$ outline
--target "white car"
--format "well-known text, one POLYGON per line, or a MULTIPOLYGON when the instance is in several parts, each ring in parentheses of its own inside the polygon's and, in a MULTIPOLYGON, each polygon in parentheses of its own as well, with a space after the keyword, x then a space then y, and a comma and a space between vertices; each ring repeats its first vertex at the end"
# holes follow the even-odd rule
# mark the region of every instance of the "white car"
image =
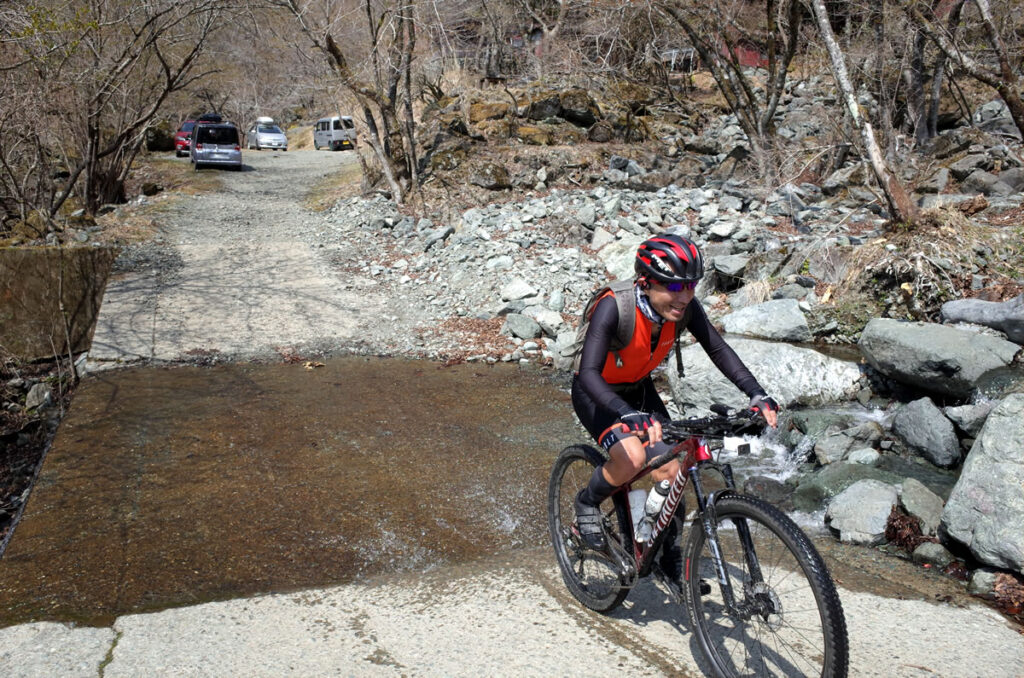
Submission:
POLYGON ((269 149, 288 151, 288 139, 279 126, 270 118, 258 118, 255 125, 247 132, 247 148, 256 150, 269 149))

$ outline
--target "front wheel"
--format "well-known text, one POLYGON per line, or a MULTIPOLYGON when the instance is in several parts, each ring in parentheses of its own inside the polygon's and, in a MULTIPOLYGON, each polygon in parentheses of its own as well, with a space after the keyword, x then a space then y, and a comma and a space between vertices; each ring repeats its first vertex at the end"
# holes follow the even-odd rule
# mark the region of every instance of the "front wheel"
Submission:
POLYGON ((685 595, 691 622, 703 653, 716 676, 814 676, 842 678, 848 675, 848 640, 844 615, 831 575, 812 543, 793 521, 775 507, 755 498, 742 495, 726 495, 714 504, 714 526, 727 580, 731 586, 735 609, 728 611, 722 585, 707 587, 719 579, 710 545, 699 521, 694 522, 686 548, 685 595), (741 536, 748 531, 749 541, 741 536))
MULTIPOLYGON (((574 500, 578 492, 587 485, 595 468, 604 462, 604 458, 593 448, 586 446, 569 446, 558 455, 551 473, 548 491, 549 530, 556 557, 565 584, 574 597, 588 608, 604 613, 616 608, 628 595, 629 587, 623 584, 620 567, 610 555, 592 550, 586 546, 575 524, 574 500)), ((608 542, 621 544, 623 531, 621 526, 622 512, 616 500, 606 500, 605 530, 608 542)))

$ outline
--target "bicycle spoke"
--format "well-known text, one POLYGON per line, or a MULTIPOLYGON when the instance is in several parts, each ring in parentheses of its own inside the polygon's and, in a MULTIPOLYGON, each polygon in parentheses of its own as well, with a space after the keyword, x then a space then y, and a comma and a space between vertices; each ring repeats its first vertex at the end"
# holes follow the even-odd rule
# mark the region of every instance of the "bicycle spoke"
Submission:
MULTIPOLYGON (((836 675, 845 675, 846 651, 845 627, 830 578, 820 564, 808 565, 813 547, 792 523, 773 507, 748 497, 731 496, 716 506, 719 522, 717 533, 719 551, 735 596, 736 611, 726 610, 720 586, 713 587, 711 595, 699 596, 697 579, 688 582, 687 590, 692 622, 707 656, 722 676, 810 676, 833 675, 825 663, 843 667, 836 675), (747 554, 734 521, 741 521, 747 525, 753 552, 747 554), (751 578, 750 560, 755 559, 761 580, 751 578), (823 600, 836 608, 822 612, 823 600)), ((689 556, 695 559, 697 576, 715 578, 714 559, 702 531, 691 536, 689 556)))

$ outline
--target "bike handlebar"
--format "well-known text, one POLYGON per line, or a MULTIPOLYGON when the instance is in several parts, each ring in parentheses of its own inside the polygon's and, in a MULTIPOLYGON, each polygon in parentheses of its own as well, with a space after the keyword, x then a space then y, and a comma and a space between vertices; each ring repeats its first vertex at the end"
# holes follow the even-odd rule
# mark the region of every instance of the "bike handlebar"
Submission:
POLYGON ((735 413, 698 418, 678 420, 662 424, 663 438, 670 440, 681 440, 696 435, 707 437, 720 437, 744 434, 760 434, 768 424, 760 412, 752 410, 743 410, 735 413))

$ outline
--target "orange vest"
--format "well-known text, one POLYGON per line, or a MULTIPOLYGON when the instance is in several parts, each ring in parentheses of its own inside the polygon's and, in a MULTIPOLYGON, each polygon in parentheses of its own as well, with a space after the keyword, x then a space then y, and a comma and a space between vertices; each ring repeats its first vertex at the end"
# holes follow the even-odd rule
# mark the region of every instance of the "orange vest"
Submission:
POLYGON ((657 346, 651 351, 651 336, 653 324, 638 308, 634 308, 635 315, 635 327, 631 341, 626 347, 618 351, 610 351, 606 359, 602 372, 602 378, 609 384, 635 383, 647 376, 661 363, 671 350, 676 336, 675 323, 667 321, 662 327, 657 346))

